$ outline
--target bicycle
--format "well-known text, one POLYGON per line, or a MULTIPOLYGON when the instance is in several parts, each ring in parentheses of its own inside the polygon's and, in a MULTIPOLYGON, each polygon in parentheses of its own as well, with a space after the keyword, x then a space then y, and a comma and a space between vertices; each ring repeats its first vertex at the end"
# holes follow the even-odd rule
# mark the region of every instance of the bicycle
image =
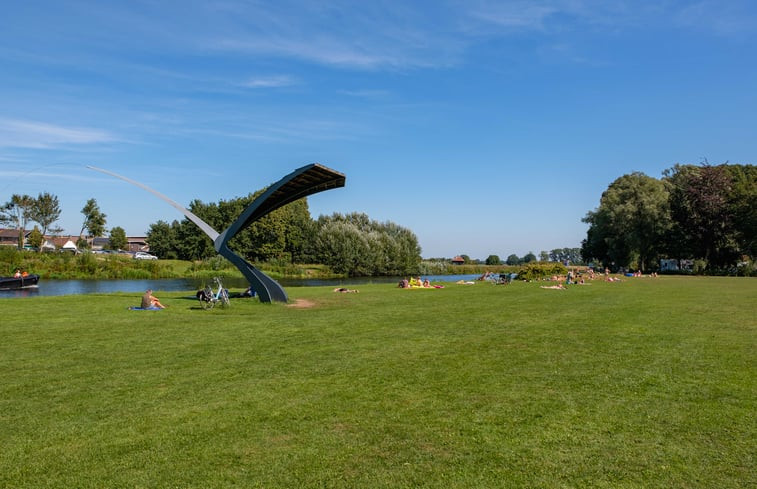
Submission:
POLYGON ((217 286, 217 290, 215 293, 210 285, 206 285, 204 289, 197 292, 196 296, 200 303, 203 309, 212 309, 215 305, 220 303, 221 307, 226 307, 230 305, 230 302, 227 290, 223 286, 221 279, 215 276, 213 280, 217 286))

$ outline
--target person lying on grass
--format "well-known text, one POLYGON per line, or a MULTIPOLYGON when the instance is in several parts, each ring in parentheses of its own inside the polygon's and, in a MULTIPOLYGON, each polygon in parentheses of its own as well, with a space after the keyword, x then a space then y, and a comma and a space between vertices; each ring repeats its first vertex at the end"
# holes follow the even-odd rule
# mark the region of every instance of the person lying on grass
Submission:
POLYGON ((355 289, 340 288, 336 288, 332 291, 334 292, 347 293, 359 293, 359 290, 355 289))

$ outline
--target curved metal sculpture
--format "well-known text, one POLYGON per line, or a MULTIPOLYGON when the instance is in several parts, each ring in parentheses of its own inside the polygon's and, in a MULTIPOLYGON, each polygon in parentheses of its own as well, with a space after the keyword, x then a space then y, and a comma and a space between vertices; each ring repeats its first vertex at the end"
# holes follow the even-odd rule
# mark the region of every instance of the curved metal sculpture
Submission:
POLYGON ((235 265, 247 279, 251 287, 258 295, 261 302, 269 302, 273 301, 288 302, 288 296, 281 285, 231 250, 228 245, 229 241, 240 232, 265 215, 289 203, 319 192, 345 186, 346 175, 316 163, 304 166, 296 170, 269 187, 266 191, 254 200, 224 232, 218 233, 208 224, 191 212, 162 194, 138 182, 106 170, 91 166, 86 167, 123 180, 144 189, 170 204, 198 226, 213 241, 215 250, 235 265))

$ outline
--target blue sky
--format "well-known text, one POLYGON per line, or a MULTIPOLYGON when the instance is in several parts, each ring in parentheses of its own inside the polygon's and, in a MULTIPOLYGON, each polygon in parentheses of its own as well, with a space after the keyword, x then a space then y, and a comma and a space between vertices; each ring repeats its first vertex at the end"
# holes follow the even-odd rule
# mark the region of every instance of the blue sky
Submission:
POLYGON ((757 152, 757 4, 749 0, 655 1, 606 0, 462 1, 150 1, 109 2, 68 0, 13 2, 4 5, 0 23, 0 204, 16 193, 52 192, 60 198, 64 233, 79 234, 85 200, 94 197, 108 217, 108 227, 121 226, 131 235, 144 234, 152 222, 182 218, 176 210, 140 189, 85 168, 94 165, 140 181, 186 206, 195 198, 209 203, 244 195, 272 183, 302 165, 318 162, 347 174, 347 187, 309 197, 311 215, 362 212, 379 221, 392 221, 416 232, 425 257, 508 255, 579 246, 587 227, 580 219, 597 206, 602 193, 615 178, 637 170, 656 177, 676 163, 755 163, 757 152))

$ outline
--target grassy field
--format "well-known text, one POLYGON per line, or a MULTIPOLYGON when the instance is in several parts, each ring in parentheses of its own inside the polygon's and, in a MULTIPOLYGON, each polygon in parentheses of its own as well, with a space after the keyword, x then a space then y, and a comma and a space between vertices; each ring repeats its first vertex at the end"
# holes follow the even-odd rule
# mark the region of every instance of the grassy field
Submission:
POLYGON ((742 488, 757 486, 757 388, 757 279, 659 277, 573 287, 566 291, 541 289, 538 283, 448 285, 442 290, 401 290, 389 285, 359 286, 360 294, 340 294, 322 287, 288 289, 293 304, 263 304, 251 299, 234 299, 229 309, 202 311, 190 293, 155 293, 169 308, 160 312, 126 310, 139 302, 136 294, 0 299, 0 488, 218 488, 222 487, 467 488, 742 488))

